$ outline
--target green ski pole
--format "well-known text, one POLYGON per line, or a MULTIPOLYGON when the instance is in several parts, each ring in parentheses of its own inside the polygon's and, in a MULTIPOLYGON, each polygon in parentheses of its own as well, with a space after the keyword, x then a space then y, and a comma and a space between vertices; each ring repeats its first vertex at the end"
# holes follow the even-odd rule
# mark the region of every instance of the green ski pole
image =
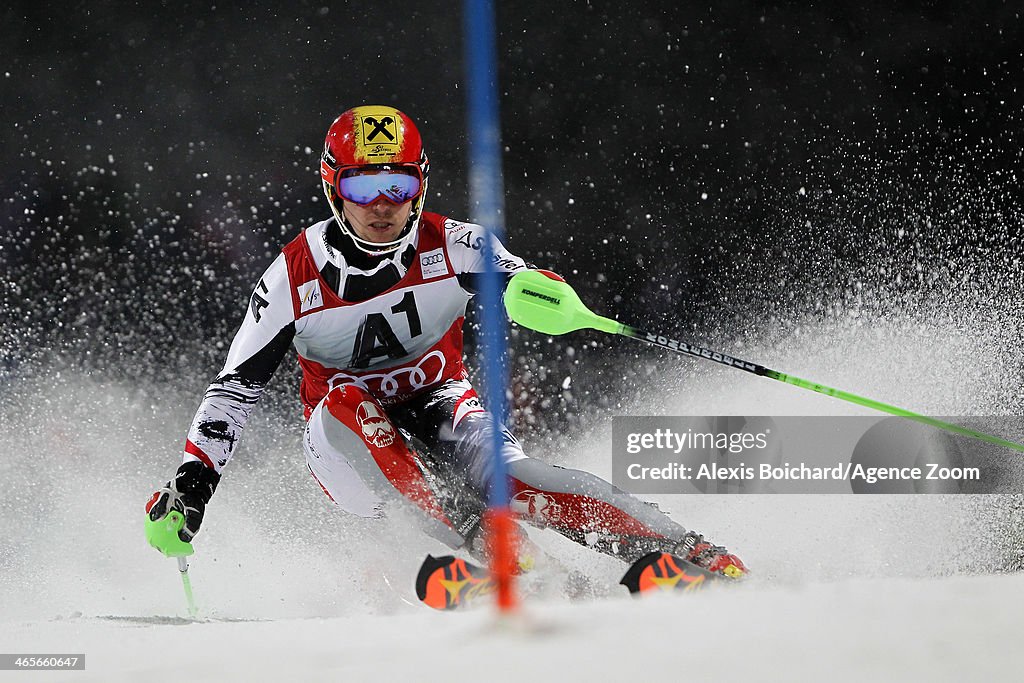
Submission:
POLYGON ((177 558, 178 568, 181 576, 190 618, 197 619, 198 612, 194 599, 188 569, 189 567, 187 557, 194 553, 194 547, 189 543, 181 540, 178 533, 184 527, 185 519, 181 512, 172 509, 166 516, 155 522, 151 520, 147 514, 145 524, 145 534, 150 545, 158 550, 167 557, 177 558))
POLYGON ((506 289, 504 301, 510 319, 523 326, 549 335, 559 335, 580 329, 589 328, 646 342, 682 354, 698 357, 886 413, 907 418, 934 427, 1019 451, 1024 453, 1024 445, 920 414, 895 406, 847 392, 781 372, 725 354, 664 336, 643 331, 595 314, 586 307, 571 286, 540 271, 523 271, 512 277, 506 289))

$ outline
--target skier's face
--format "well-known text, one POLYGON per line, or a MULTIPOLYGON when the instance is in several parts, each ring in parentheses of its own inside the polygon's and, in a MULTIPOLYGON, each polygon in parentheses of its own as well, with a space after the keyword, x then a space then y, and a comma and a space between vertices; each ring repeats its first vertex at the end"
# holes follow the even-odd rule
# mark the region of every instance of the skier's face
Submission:
POLYGON ((359 238, 372 243, 385 243, 397 240, 408 221, 412 208, 412 200, 396 205, 381 197, 369 205, 361 206, 347 200, 343 200, 343 210, 346 218, 359 238))

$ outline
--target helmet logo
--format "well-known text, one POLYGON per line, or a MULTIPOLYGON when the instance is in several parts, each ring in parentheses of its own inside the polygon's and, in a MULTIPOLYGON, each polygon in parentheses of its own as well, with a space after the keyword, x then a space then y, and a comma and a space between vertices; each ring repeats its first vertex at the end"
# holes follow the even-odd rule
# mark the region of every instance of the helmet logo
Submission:
POLYGON ((376 403, 369 401, 363 401, 356 409, 356 418, 361 430, 364 440, 368 443, 378 448, 383 448, 391 445, 395 439, 395 431, 392 425, 376 403))
POLYGON ((329 137, 325 143, 325 147, 322 159, 328 164, 332 167, 337 165, 336 159, 331 150, 330 139, 329 137))
POLYGON ((396 141, 396 135, 394 131, 395 120, 389 116, 382 117, 380 120, 372 116, 364 116, 363 121, 366 142, 373 142, 378 135, 383 135, 388 141, 392 142, 396 141), (367 134, 365 131, 368 126, 373 128, 367 134))
POLYGON ((362 158, 366 163, 386 163, 393 162, 400 153, 402 146, 402 132, 399 127, 400 118, 378 111, 357 116, 358 126, 356 130, 356 159, 362 158))

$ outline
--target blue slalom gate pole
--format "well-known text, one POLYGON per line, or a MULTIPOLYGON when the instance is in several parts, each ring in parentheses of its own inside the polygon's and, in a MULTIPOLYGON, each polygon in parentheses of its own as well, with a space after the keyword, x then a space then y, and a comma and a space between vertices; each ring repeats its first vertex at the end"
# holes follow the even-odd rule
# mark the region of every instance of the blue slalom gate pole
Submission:
MULTIPOLYGON (((498 240, 504 240, 504 224, 500 118, 498 103, 497 53, 494 6, 492 0, 464 0, 463 8, 466 88, 469 191, 471 220, 489 229, 498 240)), ((484 240, 483 249, 485 268, 480 296, 482 312, 480 345, 485 373, 484 400, 496 423, 491 444, 494 474, 489 493, 489 540, 491 544, 492 570, 498 581, 498 605, 503 610, 511 609, 515 602, 511 585, 517 556, 512 545, 513 522, 509 510, 508 471, 502 456, 503 436, 498 424, 507 422, 508 410, 506 396, 507 375, 506 352, 506 319, 502 302, 502 279, 495 267, 493 249, 489 240, 484 240)))

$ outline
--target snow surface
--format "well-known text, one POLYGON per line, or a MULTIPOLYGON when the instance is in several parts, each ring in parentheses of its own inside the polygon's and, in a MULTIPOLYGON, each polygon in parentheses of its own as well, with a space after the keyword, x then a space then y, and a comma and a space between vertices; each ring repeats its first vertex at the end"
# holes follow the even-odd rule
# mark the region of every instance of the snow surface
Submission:
MULTIPOLYGON (((1019 604, 1024 597, 1024 575, 919 580, 899 579, 861 579, 796 586, 751 585, 699 595, 635 601, 620 599, 577 605, 532 605, 521 620, 503 624, 490 611, 444 614, 421 610, 403 615, 294 619, 232 623, 158 624, 106 621, 93 617, 5 624, 3 631, 4 650, 87 652, 87 671, 49 673, 48 679, 84 681, 363 680, 387 681, 488 680, 500 681, 767 680, 806 681, 920 680, 925 681, 1019 680, 1024 668, 1019 604)), ((10 680, 43 680, 43 676, 17 673, 10 680)))
MULTIPOLYGON (((1021 680, 1024 676, 1020 606, 1024 600, 1024 575, 1019 574, 1022 522, 1020 496, 841 496, 781 495, 651 497, 675 518, 737 551, 755 572, 745 584, 693 595, 632 600, 615 584, 624 568, 618 561, 588 552, 548 532, 530 532, 535 541, 565 565, 589 573, 603 597, 574 603, 551 595, 528 600, 518 621, 497 622, 491 610, 438 614, 413 602, 411 581, 422 555, 444 549, 413 531, 400 513, 383 522, 350 519, 333 511, 303 469, 300 419, 257 411, 208 514, 190 574, 206 622, 188 622, 176 566, 144 545, 141 508, 154 486, 174 470, 175 455, 202 388, 130 387, 113 377, 64 373, 19 378, 8 387, 1 415, 0 507, 5 529, 0 562, 0 652, 86 653, 86 672, 0 673, 2 681, 445 680, 832 680, 1021 680)), ((1006 410, 1005 347, 992 335, 937 319, 927 326, 892 324, 851 336, 848 330, 817 328, 812 347, 797 340, 743 352, 752 360, 919 411, 942 415, 1006 410), (928 366, 907 361, 929 357, 928 366)), ((868 414, 820 396, 709 364, 680 360, 676 371, 661 360, 661 375, 621 411, 634 414, 765 414, 868 414)), ((610 421, 601 417, 586 434, 528 446, 536 456, 610 475, 610 421)))

